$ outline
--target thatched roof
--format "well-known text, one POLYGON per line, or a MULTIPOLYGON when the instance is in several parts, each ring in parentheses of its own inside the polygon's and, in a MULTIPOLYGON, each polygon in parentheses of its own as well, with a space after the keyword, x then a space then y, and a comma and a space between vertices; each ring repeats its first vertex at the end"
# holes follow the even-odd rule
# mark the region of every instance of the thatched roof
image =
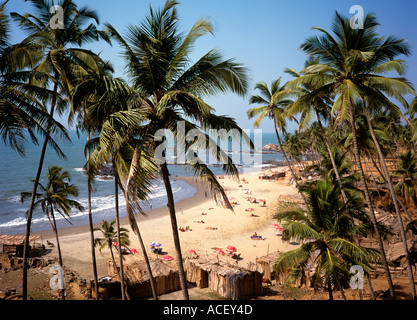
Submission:
POLYGON ((213 254, 201 257, 197 259, 188 259, 184 262, 188 281, 196 283, 197 286, 202 288, 206 287, 226 298, 235 300, 244 299, 262 294, 262 274, 259 272, 240 267, 225 257, 213 254))
MULTIPOLYGON (((402 241, 392 244, 390 244, 387 249, 386 255, 388 259, 394 262, 397 262, 401 260, 405 255, 404 245, 402 241)), ((408 240, 407 242, 407 246, 409 250, 413 246, 413 242, 412 240, 408 240)))
POLYGON ((244 275, 252 271, 242 267, 240 267, 237 265, 227 257, 220 256, 216 254, 209 255, 203 256, 196 259, 192 259, 189 261, 196 265, 203 270, 209 272, 213 271, 218 274, 223 276, 230 277, 234 277, 239 274, 244 275))
MULTIPOLYGON (((0 235, 0 244, 9 245, 24 245, 25 237, 24 235, 0 235)), ((40 238, 40 236, 30 236, 29 239, 30 242, 40 238)))
MULTIPOLYGON (((141 283, 149 280, 149 276, 146 265, 145 261, 142 256, 136 254, 134 255, 124 256, 124 276, 131 284, 136 283, 141 283)), ((168 277, 173 273, 177 272, 176 268, 175 268, 168 263, 164 263, 163 261, 159 260, 154 260, 150 262, 152 273, 155 278, 160 277, 168 277)))

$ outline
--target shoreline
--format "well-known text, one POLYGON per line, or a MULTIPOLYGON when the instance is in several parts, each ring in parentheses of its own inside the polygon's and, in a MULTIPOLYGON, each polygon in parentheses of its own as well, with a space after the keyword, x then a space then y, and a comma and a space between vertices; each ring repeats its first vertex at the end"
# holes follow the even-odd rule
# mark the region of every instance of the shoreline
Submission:
MULTIPOLYGON (((256 258, 275 252, 295 249, 298 244, 292 243, 284 243, 271 226, 274 221, 272 217, 280 195, 294 196, 299 192, 292 186, 288 186, 288 176, 282 180, 264 180, 257 177, 265 171, 260 169, 240 174, 240 183, 237 179, 226 177, 218 180, 223 186, 230 201, 238 202, 233 211, 224 208, 209 196, 206 199, 204 186, 200 183, 196 185, 194 177, 175 177, 171 179, 180 179, 192 185, 197 191, 193 196, 175 203, 178 227, 184 227, 189 226, 191 230, 186 232, 179 232, 181 244, 181 250, 184 254, 188 249, 196 250, 199 255, 212 254, 215 247, 225 250, 228 245, 235 246, 242 259, 237 264, 244 267, 250 262, 255 262, 256 258), (266 206, 262 206, 262 202, 250 203, 245 199, 249 196, 267 200, 266 206), (265 240, 253 240, 249 237, 256 232, 265 240), (246 211, 249 207, 254 208, 253 212, 246 211), (247 196, 248 188, 252 194, 247 196)), ((83 279, 92 280, 91 247, 91 242, 89 226, 71 226, 58 230, 64 266, 71 270, 77 272, 83 279)), ((146 211, 148 216, 136 215, 142 238, 146 247, 154 240, 163 244, 163 253, 175 257, 171 223, 167 208, 164 207, 146 211)), ((107 276, 106 261, 110 260, 110 252, 106 247, 101 253, 96 248, 96 258, 99 277, 107 276)), ((138 239, 131 229, 126 216, 120 219, 121 226, 129 229, 130 248, 138 250, 138 255, 142 255, 138 239)), ((50 230, 45 232, 35 232, 31 234, 41 236, 41 242, 45 244, 46 240, 56 243, 54 232, 50 230)), ((46 246, 49 251, 46 256, 57 257, 56 246, 52 248, 46 246)), ((149 259, 159 258, 154 254, 148 252, 149 259)), ((101 232, 95 232, 95 237, 102 237, 101 232)), ((93 226, 99 227, 100 223, 93 226)))
MULTIPOLYGON (((193 177, 174 177, 170 179, 181 180, 187 183, 196 189, 196 193, 192 196, 175 203, 176 208, 179 208, 188 209, 192 207, 200 201, 201 195, 204 199, 204 191, 201 185, 197 187, 192 184, 193 177)), ((168 215, 167 207, 163 207, 150 210, 145 210, 146 216, 141 215, 140 213, 135 215, 139 225, 141 221, 147 221, 159 218, 164 215, 168 215)), ((83 233, 89 233, 90 229, 89 225, 81 225, 77 226, 70 226, 57 229, 60 237, 63 236, 78 234, 83 233)), ((55 238, 55 235, 52 229, 48 230, 31 232, 31 235, 41 236, 44 238, 55 238)), ((121 226, 129 225, 128 219, 127 215, 120 218, 120 222, 121 226)), ((92 228, 100 227, 101 223, 94 223, 92 228)))

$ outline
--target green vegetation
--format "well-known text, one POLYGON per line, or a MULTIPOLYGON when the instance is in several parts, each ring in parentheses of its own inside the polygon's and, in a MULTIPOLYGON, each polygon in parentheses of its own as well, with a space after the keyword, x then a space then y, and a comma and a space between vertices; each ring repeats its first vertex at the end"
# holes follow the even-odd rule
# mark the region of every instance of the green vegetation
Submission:
MULTIPOLYGON (((95 289, 99 300, 96 260, 94 250, 96 243, 109 247, 114 261, 112 243, 117 240, 119 253, 126 239, 126 231, 120 227, 118 201, 115 208, 116 220, 103 224, 104 240, 96 239, 92 225, 91 192, 97 170, 105 164, 113 166, 116 200, 120 189, 124 195, 130 226, 138 237, 151 279, 153 298, 157 298, 149 260, 134 213, 144 213, 138 201, 148 199, 152 180, 162 176, 166 190, 183 298, 189 300, 169 170, 163 154, 155 154, 166 142, 154 140, 159 129, 169 129, 177 138, 181 138, 177 123, 183 123, 186 131, 195 130, 206 146, 204 150, 223 160, 224 174, 238 177, 238 170, 232 160, 207 133, 209 129, 241 130, 235 119, 218 113, 206 101, 214 96, 230 93, 245 97, 249 91, 248 69, 240 63, 226 58, 217 50, 210 50, 193 63, 190 57, 199 37, 214 33, 212 22, 199 18, 188 32, 181 30, 176 1, 167 0, 162 8, 151 8, 138 25, 129 25, 124 35, 108 23, 100 31, 97 13, 88 7, 79 8, 74 1, 28 0, 37 14, 5 13, 7 1, 0 4, 0 134, 3 142, 24 156, 28 136, 36 144, 39 135, 44 138, 32 192, 22 194, 22 199, 30 199, 27 220, 22 286, 23 298, 27 300, 27 257, 33 210, 40 205, 51 222, 59 244, 54 212, 69 218, 70 207, 82 208, 68 196, 77 196, 76 187, 69 184, 69 175, 57 166, 48 170, 48 186, 39 183, 48 146, 65 159, 57 141, 69 139, 64 125, 56 120, 57 115, 69 114, 68 123, 87 133, 86 149, 88 180, 88 204, 95 289), (86 44, 102 40, 118 45, 126 64, 126 80, 113 77, 113 66, 96 53, 86 49, 86 44), (29 36, 21 42, 11 45, 9 30, 11 18, 29 36), (64 8, 63 28, 52 28, 50 7, 57 3, 64 8)), ((396 297, 383 240, 388 231, 377 222, 372 190, 385 190, 390 197, 389 203, 383 203, 384 209, 396 216, 404 248, 412 297, 417 299, 403 215, 408 218, 408 229, 413 228, 417 206, 416 185, 417 96, 412 84, 405 78, 406 62, 400 58, 411 55, 406 39, 378 34, 378 21, 374 15, 365 16, 363 29, 352 29, 348 19, 336 12, 330 31, 317 27, 312 31, 319 33, 306 39, 299 47, 308 57, 303 70, 298 71, 288 68, 282 71, 294 78, 284 84, 278 73, 270 87, 263 81, 257 83, 248 104, 257 104, 246 112, 257 128, 266 117, 273 121, 278 141, 295 183, 304 200, 304 206, 280 207, 276 217, 284 222, 284 236, 301 242, 301 248, 281 254, 275 269, 289 283, 301 278, 308 263, 315 258, 314 288, 326 288, 331 299, 333 290, 346 287, 350 265, 363 266, 370 286, 369 274, 376 264, 383 264, 392 299, 396 297), (306 171, 317 169, 320 180, 302 183, 295 172, 296 165, 306 171), (379 248, 374 250, 360 246, 360 239, 375 237, 379 248), (288 121, 297 121, 299 128, 295 133, 286 132, 288 121)), ((184 152, 188 169, 208 186, 215 199, 223 201, 232 209, 221 183, 206 164, 197 160, 196 139, 185 141, 184 152)), ((121 278, 123 279, 123 262, 120 254, 121 278)))

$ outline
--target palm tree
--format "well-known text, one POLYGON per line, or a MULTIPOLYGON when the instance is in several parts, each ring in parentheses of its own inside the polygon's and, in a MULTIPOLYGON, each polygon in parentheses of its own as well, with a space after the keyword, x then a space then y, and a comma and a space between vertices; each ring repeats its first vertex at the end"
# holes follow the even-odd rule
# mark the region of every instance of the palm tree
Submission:
MULTIPOLYGON (((271 88, 270 90, 265 82, 259 82, 255 85, 255 89, 258 89, 261 93, 261 95, 250 96, 249 104, 262 104, 262 106, 249 109, 247 112, 249 119, 257 117, 254 124, 255 127, 259 127, 262 120, 266 117, 268 117, 274 121, 274 126, 278 141, 281 151, 290 170, 293 178, 298 190, 300 190, 298 179, 292 167, 280 137, 280 132, 285 135, 286 129, 286 118, 288 113, 288 109, 294 102, 288 98, 290 94, 286 90, 285 85, 281 86, 281 77, 271 83, 271 88)), ((307 202, 303 193, 301 193, 305 203, 307 206, 307 202)))
MULTIPOLYGON (((62 171, 63 168, 59 166, 53 166, 48 168, 47 183, 44 187, 40 182, 39 185, 43 193, 37 193, 35 197, 37 200, 34 204, 34 208, 41 207, 43 211, 48 218, 56 237, 57 247, 60 267, 63 268, 63 263, 57 227, 55 216, 55 212, 58 212, 61 216, 67 220, 70 218, 71 209, 75 209, 82 212, 84 209, 82 205, 76 201, 69 198, 70 196, 77 197, 78 195, 78 190, 76 186, 72 184, 69 184, 70 180, 70 174, 66 171, 62 171)), ((31 198, 32 194, 28 192, 21 192, 21 200, 22 204, 27 199, 31 198)), ((61 299, 65 300, 65 293, 63 288, 61 291, 61 299)))
MULTIPOLYGON (((95 252, 95 246, 93 220, 91 206, 91 194, 93 189, 94 177, 95 172, 90 170, 91 144, 91 134, 96 134, 99 130, 104 116, 102 111, 106 108, 101 108, 99 113, 93 113, 95 117, 91 116, 90 111, 90 106, 98 103, 98 97, 103 97, 104 94, 109 91, 109 84, 113 84, 113 80, 110 74, 113 70, 109 63, 105 63, 97 70, 93 70, 87 75, 82 76, 75 86, 71 94, 71 107, 68 118, 69 125, 72 125, 74 121, 77 121, 76 127, 78 131, 87 132, 87 139, 85 151, 87 160, 86 166, 87 178, 88 202, 88 211, 92 259, 95 293, 96 299, 99 300, 99 295, 97 267, 95 252)), ((124 295, 124 290, 121 294, 124 295)))
POLYGON ((338 184, 333 185, 329 179, 316 181, 312 186, 303 186, 302 191, 307 194, 309 204, 307 212, 297 205, 291 204, 282 205, 279 209, 277 216, 279 222, 284 221, 283 228, 283 236, 293 240, 302 242, 301 247, 281 254, 275 264, 274 268, 278 275, 288 273, 287 282, 292 282, 303 276, 307 266, 312 259, 315 267, 313 278, 314 288, 327 287, 329 298, 333 300, 332 289, 336 285, 345 300, 342 287, 347 285, 350 276, 349 267, 353 265, 360 265, 368 273, 371 269, 371 263, 376 261, 379 256, 376 251, 356 245, 352 241, 356 235, 364 236, 373 228, 363 208, 363 204, 360 196, 354 195, 345 203, 341 201, 340 188, 338 184), (352 217, 361 224, 354 224, 352 217))
MULTIPOLYGON (((110 251, 112 262, 117 271, 117 266, 113 251, 114 242, 117 242, 119 257, 122 257, 122 252, 120 248, 129 246, 130 243, 128 234, 128 230, 122 227, 115 229, 114 226, 117 220, 113 220, 109 223, 108 221, 103 221, 100 228, 94 228, 94 231, 99 231, 103 234, 103 238, 95 238, 95 245, 100 245, 99 249, 100 253, 106 246, 110 251)), ((119 275, 121 284, 124 282, 124 278, 120 269, 119 275)), ((122 297, 125 295, 124 291, 122 291, 122 297)), ((122 290, 124 290, 124 285, 121 285, 122 290)), ((123 268, 122 264, 119 269, 123 268)))
MULTIPOLYGON (((108 30, 121 45, 126 59, 128 74, 132 82, 132 86, 143 98, 142 110, 146 112, 147 124, 140 129, 140 143, 136 144, 130 173, 126 185, 134 188, 127 191, 130 199, 137 192, 130 192, 136 187, 131 183, 137 176, 138 163, 144 150, 159 150, 165 146, 164 140, 160 144, 149 138, 160 129, 170 129, 178 139, 182 133, 177 131, 177 124, 183 122, 186 132, 193 129, 200 134, 207 146, 210 141, 214 146, 210 151, 219 158, 224 159, 223 168, 226 173, 237 175, 237 170, 232 161, 204 131, 210 129, 236 129, 242 132, 234 120, 228 117, 215 115, 213 110, 202 98, 229 91, 244 95, 247 89, 246 69, 232 60, 224 60, 221 54, 215 50, 210 51, 194 64, 189 67, 189 55, 196 40, 203 35, 212 32, 212 25, 204 19, 199 19, 184 38, 178 31, 178 20, 175 1, 168 0, 162 9, 155 10, 151 7, 149 14, 140 26, 129 26, 126 36, 122 37, 111 25, 107 25, 108 30)), ((159 158, 159 166, 166 190, 180 280, 184 299, 189 299, 182 257, 173 195, 171 187, 169 169, 164 159, 159 158)), ((193 174, 199 176, 209 183, 215 196, 220 195, 231 208, 223 188, 206 164, 202 162, 191 148, 193 144, 186 140, 184 148, 188 156, 196 160, 189 164, 193 174)))
MULTIPOLYGON (((351 29, 349 23, 349 19, 342 17, 337 13, 332 28, 335 38, 327 31, 316 27, 322 34, 322 36, 309 38, 300 47, 308 54, 320 58, 321 63, 310 66, 303 70, 303 76, 291 81, 290 88, 305 84, 316 86, 315 95, 332 93, 337 95, 333 105, 333 112, 338 114, 339 119, 348 119, 353 136, 354 155, 359 171, 366 201, 372 217, 379 246, 390 289, 390 294, 394 299, 395 293, 386 258, 383 244, 376 227, 376 220, 360 158, 355 123, 355 115, 357 111, 354 104, 358 100, 363 100, 364 112, 379 155, 383 159, 382 153, 378 148, 378 144, 370 123, 370 113, 382 106, 398 113, 399 109, 386 96, 393 97, 402 103, 404 102, 403 94, 413 93, 412 86, 403 78, 386 77, 381 74, 391 71, 396 71, 401 74, 404 70, 404 61, 393 59, 399 54, 409 54, 409 49, 404 40, 391 36, 384 38, 375 33, 375 29, 378 24, 374 16, 368 14, 364 20, 364 29, 351 29)), ((401 218, 394 190, 388 179, 391 196, 399 219, 401 218)))
POLYGON ((393 177, 396 178, 397 182, 395 186, 395 190, 405 197, 408 208, 410 205, 410 199, 412 200, 415 207, 417 206, 416 186, 417 178, 417 160, 414 155, 409 149, 409 151, 400 155, 399 161, 396 169, 394 172, 393 177))
MULTIPOLYGON (((330 145, 329 141, 325 133, 324 127, 321 119, 328 119, 330 115, 330 108, 331 100, 329 99, 329 95, 320 95, 316 96, 313 94, 316 87, 314 87, 310 84, 302 84, 295 90, 298 97, 297 101, 293 104, 289 110, 289 113, 294 116, 298 113, 301 113, 299 124, 299 130, 301 130, 308 125, 312 118, 315 116, 317 117, 317 122, 321 130, 319 136, 323 141, 325 145, 332 164, 334 173, 338 182, 342 181, 336 165, 330 145)), ((310 58, 305 63, 305 68, 319 63, 319 59, 310 58)), ((292 69, 286 68, 285 72, 292 75, 296 78, 301 76, 299 73, 292 69)), ((344 200, 346 203, 347 199, 345 192, 342 187, 341 193, 344 200)))
MULTIPOLYGON (((113 78, 107 71, 99 74, 95 73, 84 77, 74 89, 73 98, 73 107, 71 111, 71 119, 78 113, 79 126, 96 132, 97 137, 91 140, 88 138, 86 149, 95 148, 91 157, 87 156, 87 170, 90 182, 98 167, 105 163, 112 165, 115 178, 116 219, 117 229, 120 225, 118 217, 118 188, 121 189, 126 201, 127 214, 133 231, 138 237, 148 270, 153 297, 157 299, 155 284, 146 249, 144 245, 138 225, 134 216, 134 208, 139 206, 131 203, 126 192, 128 188, 124 181, 129 180, 128 176, 132 162, 135 139, 131 135, 134 128, 143 121, 143 112, 139 111, 143 99, 120 78, 113 78), (125 138, 130 138, 121 144, 113 144, 113 140, 118 133, 125 138)), ((150 192, 150 180, 157 167, 152 165, 147 155, 140 162, 143 169, 143 178, 138 174, 133 183, 137 184, 136 193, 137 198, 134 202, 141 200, 145 200, 150 192)), ((121 274, 123 274, 123 261, 120 260, 121 274)), ((122 298, 124 298, 123 282, 122 284, 122 298)))
MULTIPOLYGON (((37 96, 47 100, 51 93, 27 82, 27 80, 32 74, 26 70, 33 68, 40 57, 39 52, 39 46, 28 38, 17 44, 11 45, 9 39, 10 30, 9 25, 9 18, 4 12, 7 1, 0 5, 0 132, 3 142, 18 152, 21 156, 25 156, 25 144, 27 140, 27 133, 33 143, 37 144, 38 140, 37 133, 43 136, 49 135, 48 128, 49 126, 51 133, 58 133, 65 138, 66 134, 65 128, 60 124, 52 119, 47 112, 42 109, 42 104, 32 95, 36 92, 37 96)), ((58 153, 62 153, 54 140, 49 136, 50 144, 58 153)))
MULTIPOLYGON (((325 152, 322 148, 322 160, 320 165, 322 170, 320 170, 322 178, 327 178, 331 180, 333 184, 339 183, 343 191, 349 194, 357 192, 357 188, 354 186, 355 182, 359 181, 359 177, 358 174, 352 173, 352 169, 353 165, 351 161, 347 155, 347 151, 344 151, 341 147, 331 146, 331 150, 333 161, 331 160, 327 150, 325 152), (334 163, 341 178, 340 181, 338 181, 334 170, 333 163, 334 163)), ((343 198, 344 202, 347 202, 347 198, 343 198)))
MULTIPOLYGON (((29 33, 30 37, 39 44, 42 57, 32 70, 38 74, 46 75, 53 84, 52 92, 53 96, 50 103, 49 115, 52 119, 57 108, 61 114, 66 104, 65 97, 71 90, 73 81, 78 76, 87 73, 87 68, 94 68, 100 60, 97 55, 88 50, 80 48, 83 44, 101 39, 108 40, 106 34, 98 30, 93 23, 83 29, 83 25, 90 19, 94 20, 98 25, 99 21, 95 12, 87 8, 78 9, 77 5, 71 0, 66 0, 55 2, 45 0, 29 0, 37 11, 37 15, 29 14, 21 15, 15 12, 11 12, 11 17, 25 30, 29 33), (51 9, 52 5, 60 5, 63 10, 62 28, 54 28, 49 24, 54 15, 51 9), (79 47, 69 47, 74 45, 79 47)), ((27 253, 34 202, 48 142, 50 135, 46 135, 42 148, 28 213, 23 259, 23 299, 27 300, 27 253)), ((32 78, 31 82, 46 88, 49 83, 44 79, 32 78)), ((48 133, 52 130, 48 127, 48 133)))

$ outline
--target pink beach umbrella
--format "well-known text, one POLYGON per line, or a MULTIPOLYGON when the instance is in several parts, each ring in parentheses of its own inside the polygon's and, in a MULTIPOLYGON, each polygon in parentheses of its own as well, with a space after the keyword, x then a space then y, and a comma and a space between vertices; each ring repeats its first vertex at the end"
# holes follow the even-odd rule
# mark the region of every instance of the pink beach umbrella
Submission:
POLYGON ((277 231, 282 231, 282 227, 280 225, 276 224, 272 224, 271 227, 275 229, 276 231, 279 230, 277 231))
POLYGON ((254 208, 248 208, 245 210, 251 212, 255 210, 254 208))
POLYGON ((163 261, 171 261, 175 259, 171 256, 169 255, 164 255, 162 258, 163 261))
POLYGON ((196 251, 191 249, 186 250, 187 253, 191 253, 192 254, 197 255, 196 251))
POLYGON ((220 249, 216 249, 214 252, 218 254, 226 255, 225 254, 225 252, 224 251, 220 249))
POLYGON ((230 253, 236 252, 237 251, 236 247, 229 245, 228 247, 227 245, 226 251, 228 251, 230 253))

